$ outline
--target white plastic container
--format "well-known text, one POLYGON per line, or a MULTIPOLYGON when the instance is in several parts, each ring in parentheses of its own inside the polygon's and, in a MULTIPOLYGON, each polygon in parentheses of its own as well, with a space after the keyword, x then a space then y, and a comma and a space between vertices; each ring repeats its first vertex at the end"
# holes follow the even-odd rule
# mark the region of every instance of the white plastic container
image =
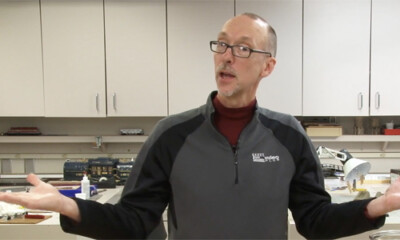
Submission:
POLYGON ((394 127, 394 123, 393 122, 389 122, 387 123, 386 124, 386 129, 393 129, 394 127))
POLYGON ((90 182, 86 174, 84 174, 84 176, 82 180, 81 181, 81 193, 84 194, 85 194, 85 199, 89 199, 90 197, 90 182))

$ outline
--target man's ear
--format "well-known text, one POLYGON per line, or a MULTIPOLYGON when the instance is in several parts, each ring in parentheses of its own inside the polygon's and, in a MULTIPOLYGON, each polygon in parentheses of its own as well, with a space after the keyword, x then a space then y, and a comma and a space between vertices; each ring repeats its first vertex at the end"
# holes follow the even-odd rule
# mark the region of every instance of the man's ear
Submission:
POLYGON ((276 59, 273 57, 268 57, 265 62, 265 65, 263 70, 261 74, 262 78, 266 77, 271 74, 274 69, 274 68, 276 64, 276 59))

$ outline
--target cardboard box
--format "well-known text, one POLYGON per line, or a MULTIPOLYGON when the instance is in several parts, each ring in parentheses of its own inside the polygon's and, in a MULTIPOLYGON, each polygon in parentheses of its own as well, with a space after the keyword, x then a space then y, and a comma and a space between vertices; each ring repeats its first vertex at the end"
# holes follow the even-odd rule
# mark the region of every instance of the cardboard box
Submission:
POLYGON ((306 127, 306 133, 311 137, 337 137, 342 135, 342 126, 331 126, 325 125, 323 126, 310 126, 306 127))

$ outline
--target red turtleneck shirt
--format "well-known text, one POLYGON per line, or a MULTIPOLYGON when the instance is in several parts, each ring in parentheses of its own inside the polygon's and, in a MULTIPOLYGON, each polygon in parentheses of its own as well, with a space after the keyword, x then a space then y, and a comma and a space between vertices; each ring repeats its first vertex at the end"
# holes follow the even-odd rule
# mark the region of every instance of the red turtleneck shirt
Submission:
POLYGON ((214 97, 213 102, 215 109, 214 121, 217 128, 228 140, 232 146, 236 146, 239 137, 241 132, 244 128, 251 120, 253 116, 255 108, 256 100, 254 99, 248 106, 239 108, 228 108, 222 105, 222 104, 217 97, 214 97))

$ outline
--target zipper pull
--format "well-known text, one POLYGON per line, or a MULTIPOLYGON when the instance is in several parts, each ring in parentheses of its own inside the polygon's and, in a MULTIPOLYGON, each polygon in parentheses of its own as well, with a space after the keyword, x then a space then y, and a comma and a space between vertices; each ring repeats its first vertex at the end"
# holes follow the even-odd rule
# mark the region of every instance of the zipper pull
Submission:
POLYGON ((234 154, 234 158, 235 172, 235 184, 238 184, 239 180, 238 175, 239 174, 238 169, 238 161, 237 157, 238 149, 237 144, 236 146, 232 146, 232 150, 234 154))

